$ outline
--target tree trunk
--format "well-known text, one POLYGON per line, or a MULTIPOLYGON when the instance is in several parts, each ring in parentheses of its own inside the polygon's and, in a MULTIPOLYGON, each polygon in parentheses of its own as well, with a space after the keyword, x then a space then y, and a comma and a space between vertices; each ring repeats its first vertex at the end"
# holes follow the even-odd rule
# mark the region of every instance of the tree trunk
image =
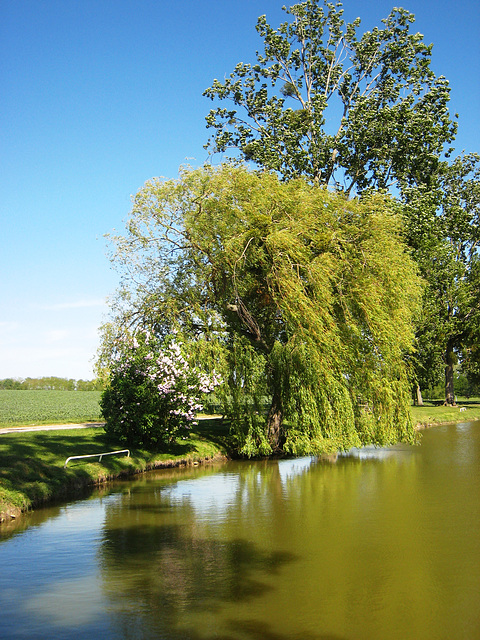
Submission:
POLYGON ((269 443, 272 447, 273 453, 281 452, 283 443, 283 428, 282 430, 283 414, 282 399, 279 391, 275 390, 273 394, 271 405, 267 418, 268 438, 269 443))
POLYGON ((445 355, 445 404, 449 406, 451 405, 455 406, 454 381, 454 367, 456 359, 453 350, 453 344, 448 340, 445 355))
POLYGON ((421 385, 417 384, 416 391, 416 405, 419 406, 423 406, 423 400, 421 391, 420 386, 421 385))

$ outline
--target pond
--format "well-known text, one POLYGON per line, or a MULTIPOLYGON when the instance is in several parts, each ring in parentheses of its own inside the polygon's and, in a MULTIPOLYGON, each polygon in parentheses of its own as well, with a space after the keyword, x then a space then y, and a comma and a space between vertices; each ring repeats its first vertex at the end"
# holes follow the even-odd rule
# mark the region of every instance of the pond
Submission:
POLYGON ((480 639, 480 422, 437 427, 424 432, 421 446, 355 450, 333 462, 309 458, 276 461, 236 462, 146 474, 134 482, 116 483, 86 499, 30 513, 16 530, 0 529, 0 634, 1 638, 59 638, 237 640, 335 640, 480 639))

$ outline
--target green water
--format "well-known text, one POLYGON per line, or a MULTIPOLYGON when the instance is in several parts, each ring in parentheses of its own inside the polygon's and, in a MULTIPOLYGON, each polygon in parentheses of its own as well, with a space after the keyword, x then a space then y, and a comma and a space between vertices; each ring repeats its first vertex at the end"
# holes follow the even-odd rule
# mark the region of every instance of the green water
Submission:
POLYGON ((421 447, 355 451, 335 463, 306 458, 280 461, 235 463, 178 471, 161 471, 134 482, 117 484, 92 498, 32 514, 23 531, 6 532, 0 547, 0 637, 5 638, 137 638, 253 640, 380 640, 480 639, 480 422, 435 428, 424 433, 421 447))

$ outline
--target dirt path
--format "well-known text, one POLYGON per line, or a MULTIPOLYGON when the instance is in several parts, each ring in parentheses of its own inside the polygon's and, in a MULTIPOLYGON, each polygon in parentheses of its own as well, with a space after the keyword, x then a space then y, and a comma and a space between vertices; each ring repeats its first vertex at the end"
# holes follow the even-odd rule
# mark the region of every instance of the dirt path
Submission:
MULTIPOLYGON (((62 430, 75 429, 82 429, 96 427, 103 427, 105 423, 103 422, 88 422, 84 423, 72 423, 49 425, 31 425, 8 427, 0 428, 0 435, 10 433, 34 431, 62 430)), ((221 414, 213 414, 211 415, 203 415, 196 418, 198 421, 216 418, 220 418, 221 414)))
POLYGON ((10 427, 0 428, 0 435, 3 434, 21 432, 41 431, 56 430, 81 429, 96 427, 103 427, 105 422, 93 422, 91 423, 60 424, 52 425, 30 425, 10 427))

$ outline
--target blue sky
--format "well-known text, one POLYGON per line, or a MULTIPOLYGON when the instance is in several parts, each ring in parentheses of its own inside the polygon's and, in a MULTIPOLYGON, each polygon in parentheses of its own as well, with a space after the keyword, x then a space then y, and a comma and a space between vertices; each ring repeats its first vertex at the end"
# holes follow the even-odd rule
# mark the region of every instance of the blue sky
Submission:
MULTIPOLYGON (((104 234, 116 229, 120 232, 130 208, 130 197, 152 176, 176 177, 181 164, 201 165, 208 157, 203 147, 209 136, 204 119, 212 103, 201 94, 217 78, 224 78, 238 62, 253 62, 255 51, 262 46, 254 27, 259 15, 265 14, 272 27, 284 19, 281 0, 177 0, 170 2, 159 0, 0 0, 0 275, 0 377, 53 376, 92 379, 92 363, 99 341, 98 328, 107 311, 105 299, 115 291, 118 279, 107 258, 104 234)), ((434 42, 433 69, 448 78, 452 88, 451 112, 460 114, 456 151, 480 151, 479 137, 480 93, 480 7, 477 0, 407 0, 399 4, 417 15, 414 30, 424 34, 426 43, 434 42)), ((399 2, 344 0, 345 17, 349 21, 360 15, 363 30, 373 28, 399 2)))

